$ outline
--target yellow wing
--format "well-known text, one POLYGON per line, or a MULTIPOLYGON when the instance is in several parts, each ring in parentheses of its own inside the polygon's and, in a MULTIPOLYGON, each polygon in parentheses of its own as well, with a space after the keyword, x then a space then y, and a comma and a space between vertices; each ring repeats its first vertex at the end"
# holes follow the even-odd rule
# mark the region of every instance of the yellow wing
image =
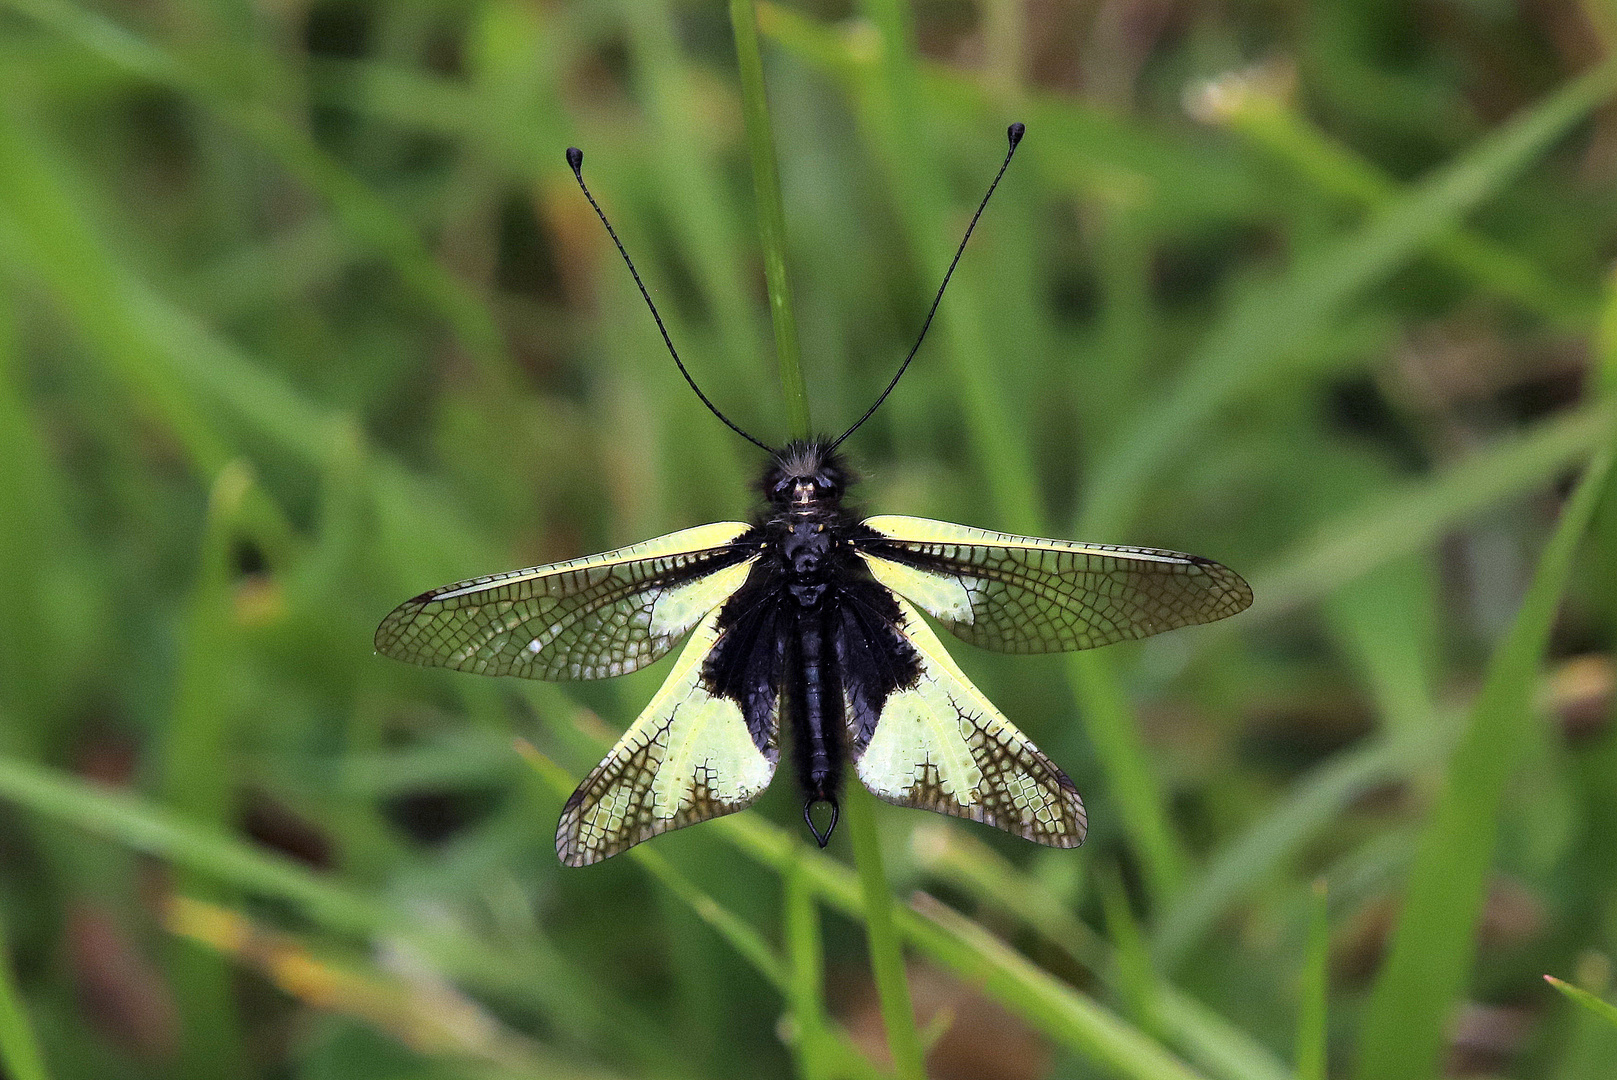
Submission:
POLYGON ((755 740, 736 701, 710 693, 703 683, 703 663, 721 638, 717 628, 720 610, 713 610, 699 623, 660 690, 625 734, 571 796, 561 814, 556 837, 557 855, 565 865, 580 866, 605 859, 655 835, 743 809, 757 799, 769 785, 778 762, 778 727, 773 723, 755 740))
POLYGON ((1095 545, 990 532, 947 522, 900 516, 877 516, 862 523, 875 535, 855 540, 853 544, 879 581, 943 622, 956 635, 973 644, 1006 653, 1042 653, 1079 650, 1152 635, 1177 627, 1214 621, 1244 610, 1252 601, 1251 590, 1239 575, 1218 563, 1192 555, 1156 549, 1095 545))
MULTIPOLYGON (((900 599, 898 632, 919 657, 919 673, 912 686, 900 687, 886 696, 873 727, 861 722, 858 702, 848 702, 849 743, 857 774, 868 790, 885 801, 975 820, 1050 847, 1075 847, 1082 843, 1088 826, 1082 800, 1068 777, 1003 716, 989 700, 969 682, 912 605, 900 599)), ((872 652, 888 648, 874 642, 872 652)))

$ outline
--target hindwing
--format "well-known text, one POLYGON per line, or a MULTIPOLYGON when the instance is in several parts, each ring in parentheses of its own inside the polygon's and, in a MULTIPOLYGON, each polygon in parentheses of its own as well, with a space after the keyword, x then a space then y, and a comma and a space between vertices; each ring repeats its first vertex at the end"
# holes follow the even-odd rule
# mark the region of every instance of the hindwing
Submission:
POLYGON ((713 610, 699 623, 658 693, 604 759, 579 786, 563 808, 556 835, 557 855, 565 865, 580 866, 599 861, 660 833, 741 810, 757 799, 769 785, 778 763, 778 731, 773 719, 756 738, 738 701, 714 688, 707 677, 708 657, 730 634, 720 632, 721 611, 713 610))
POLYGON ((1098 545, 997 533, 941 521, 901 516, 876 516, 863 521, 864 533, 851 541, 877 579, 944 623, 956 636, 981 647, 1005 653, 1042 653, 1078 650, 1150 636, 1172 628, 1214 621, 1244 610, 1252 601, 1251 590, 1239 575, 1218 563, 1192 555, 1156 549, 1098 545))
POLYGON ((486 674, 545 679, 592 679, 625 674, 661 658, 704 615, 720 605, 743 584, 757 548, 741 541, 751 526, 723 521, 696 527, 591 557, 471 579, 427 592, 399 606, 383 620, 374 638, 377 651, 407 662, 486 674))
POLYGON ((978 821, 1050 847, 1076 847, 1083 841, 1088 823, 1082 801, 1070 779, 999 712, 960 670, 913 606, 881 588, 887 604, 872 596, 847 606, 838 633, 850 753, 862 784, 882 800, 978 821))

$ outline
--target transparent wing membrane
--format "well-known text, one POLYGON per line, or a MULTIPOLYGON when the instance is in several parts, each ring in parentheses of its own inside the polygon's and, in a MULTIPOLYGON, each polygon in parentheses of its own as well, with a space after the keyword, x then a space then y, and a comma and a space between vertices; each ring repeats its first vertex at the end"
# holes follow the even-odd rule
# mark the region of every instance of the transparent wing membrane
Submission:
POLYGON ((603 678, 633 671, 662 657, 704 615, 721 604, 744 582, 754 553, 732 544, 751 527, 732 522, 704 525, 591 557, 472 579, 430 591, 399 606, 381 622, 374 645, 383 654, 412 663, 480 673, 553 680, 603 678))
POLYGON ((771 728, 762 750, 749 731, 739 706, 729 698, 710 694, 702 684, 703 663, 719 639, 717 611, 713 611, 696 628, 662 688, 631 727, 569 799, 561 815, 556 838, 557 853, 564 865, 579 866, 605 859, 655 835, 743 809, 759 797, 772 779, 778 760, 778 728, 771 728))
POLYGON ((873 794, 886 801, 978 821, 1047 846, 1067 848, 1081 845, 1088 825, 1082 801, 1069 778, 1013 726, 958 668, 935 635, 911 605, 900 600, 900 632, 919 656, 920 672, 914 686, 888 694, 872 731, 860 723, 858 703, 848 701, 849 742, 858 777, 873 794))
POLYGON ((1147 637, 1173 628, 1218 620, 1243 610, 1252 602, 1251 590, 1238 574, 1217 563, 1192 555, 1154 549, 1096 545, 991 532, 942 521, 900 516, 877 516, 862 523, 879 536, 854 543, 877 579, 944 623, 955 635, 973 644, 999 652, 1024 654, 1070 651, 1147 637))

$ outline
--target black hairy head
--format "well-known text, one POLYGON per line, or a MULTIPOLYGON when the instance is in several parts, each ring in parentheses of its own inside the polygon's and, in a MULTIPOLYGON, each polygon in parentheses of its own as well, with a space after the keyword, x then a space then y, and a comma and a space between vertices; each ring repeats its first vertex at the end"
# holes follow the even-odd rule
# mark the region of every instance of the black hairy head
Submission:
POLYGON ((772 461, 762 476, 761 487, 766 498, 776 504, 840 498, 857 477, 825 439, 796 440, 773 452, 772 461))

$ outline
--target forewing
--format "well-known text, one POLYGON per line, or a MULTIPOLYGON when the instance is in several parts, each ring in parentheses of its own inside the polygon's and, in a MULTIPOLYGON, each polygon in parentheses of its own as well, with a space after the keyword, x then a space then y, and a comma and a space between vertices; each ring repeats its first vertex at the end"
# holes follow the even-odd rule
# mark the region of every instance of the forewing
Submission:
POLYGON ((659 659, 705 614, 724 602, 744 581, 756 547, 736 543, 751 527, 729 521, 701 526, 591 557, 467 580, 427 592, 399 606, 383 620, 374 638, 377 651, 407 662, 494 675, 511 675, 540 679, 595 679, 627 673, 659 659))
MULTIPOLYGON (((857 671, 852 681, 845 672, 850 751, 859 778, 873 794, 886 801, 978 821, 1047 846, 1067 848, 1081 845, 1088 825, 1082 800, 1068 777, 1021 733, 967 679, 911 604, 897 599, 896 640, 884 640, 880 624, 867 624, 864 650, 874 655, 888 655, 906 646, 915 654, 888 665, 917 671, 911 683, 884 694, 859 691, 857 671)), ((857 633, 857 622, 843 621, 844 633, 857 633)))
POLYGON ((1191 555, 1155 549, 1097 545, 997 533, 930 519, 879 515, 863 522, 869 533, 852 541, 877 579, 944 623, 954 634, 975 645, 1005 653, 1044 653, 1076 650, 1147 637, 1173 628, 1219 620, 1243 610, 1252 602, 1252 591, 1238 574, 1216 562, 1191 555))
POLYGON ((773 726, 756 742, 738 705, 732 698, 711 693, 704 681, 704 662, 719 640, 720 611, 713 611, 700 622, 661 689, 615 746, 571 796, 561 814, 556 837, 557 856, 568 866, 582 866, 612 856, 652 836, 746 808, 766 790, 778 763, 778 729, 773 726))

